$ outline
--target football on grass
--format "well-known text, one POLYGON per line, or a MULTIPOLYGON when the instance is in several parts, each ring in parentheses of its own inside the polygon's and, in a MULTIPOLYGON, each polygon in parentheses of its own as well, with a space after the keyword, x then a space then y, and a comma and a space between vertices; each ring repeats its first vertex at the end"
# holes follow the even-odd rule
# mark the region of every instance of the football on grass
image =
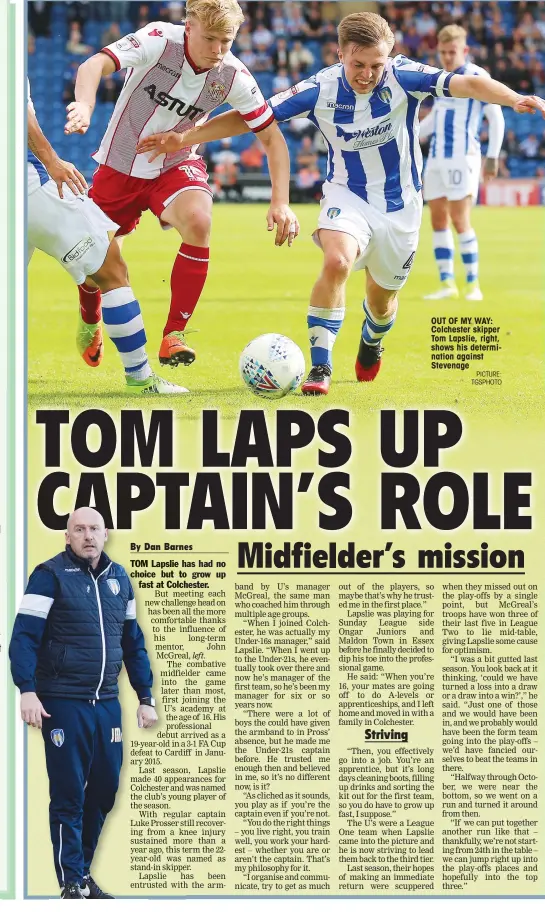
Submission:
POLYGON ((299 347, 286 336, 273 333, 267 333, 256 338, 245 347, 240 357, 240 371, 243 380, 250 390, 261 397, 273 399, 280 398, 297 389, 302 381, 305 371, 304 357, 299 347))

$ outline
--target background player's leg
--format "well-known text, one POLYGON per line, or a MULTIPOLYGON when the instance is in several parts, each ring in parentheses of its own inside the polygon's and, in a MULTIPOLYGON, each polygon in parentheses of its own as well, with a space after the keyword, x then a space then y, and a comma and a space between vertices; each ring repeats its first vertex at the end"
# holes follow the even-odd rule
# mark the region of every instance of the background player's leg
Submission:
POLYGON ((194 351, 188 347, 182 335, 195 309, 207 279, 212 210, 212 195, 207 191, 196 189, 182 191, 161 213, 161 220, 177 229, 183 240, 174 264, 171 276, 171 301, 169 313, 163 332, 163 341, 159 354, 160 362, 174 367, 178 364, 191 364, 195 357, 194 351))
POLYGON ((167 393, 185 393, 186 389, 167 382, 152 373, 145 348, 146 338, 144 325, 139 303, 130 285, 126 264, 121 256, 118 244, 113 240, 110 245, 102 267, 91 277, 102 291, 102 311, 104 323, 109 336, 117 349, 124 368, 128 391, 132 394, 167 393))
MULTIPOLYGON (((85 281, 78 285, 81 318, 84 323, 93 326, 99 323, 102 317, 101 310, 101 290, 91 277, 87 277, 85 281)), ((124 237, 114 237, 113 240, 121 252, 124 237)))
POLYGON ((376 283, 367 268, 366 273, 367 278, 366 297, 363 303, 365 317, 362 328, 362 333, 355 367, 357 380, 361 382, 374 380, 380 369, 381 363, 382 348, 381 341, 393 326, 397 315, 397 290, 385 289, 376 283))
POLYGON ((467 286, 465 296, 467 300, 478 301, 484 299, 479 287, 479 253, 477 236, 471 225, 471 217, 472 197, 468 196, 461 200, 451 201, 449 205, 451 218, 458 235, 461 256, 465 272, 467 286))
POLYGON ((358 254, 358 243, 353 236, 340 231, 321 229, 319 233, 319 240, 324 256, 321 272, 312 290, 307 319, 312 365, 312 369, 302 388, 302 392, 308 396, 328 393, 332 368, 332 349, 345 316, 345 286, 358 254))
POLYGON ((433 300, 458 297, 458 292, 454 279, 454 240, 449 219, 449 204, 446 197, 441 197, 429 200, 429 204, 432 225, 434 254, 440 277, 441 287, 438 291, 426 296, 426 300, 433 300))

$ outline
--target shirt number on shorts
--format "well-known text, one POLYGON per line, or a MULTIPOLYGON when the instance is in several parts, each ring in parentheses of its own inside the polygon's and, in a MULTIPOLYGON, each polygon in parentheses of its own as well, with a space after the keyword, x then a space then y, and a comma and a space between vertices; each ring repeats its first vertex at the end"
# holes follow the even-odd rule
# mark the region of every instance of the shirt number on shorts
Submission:
POLYGON ((179 170, 183 171, 187 175, 188 179, 202 182, 204 179, 201 172, 196 167, 189 165, 180 165, 179 170))
POLYGON ((460 185, 462 178, 462 173, 460 169, 453 169, 455 170, 448 169, 449 179, 449 184, 456 186, 460 185))

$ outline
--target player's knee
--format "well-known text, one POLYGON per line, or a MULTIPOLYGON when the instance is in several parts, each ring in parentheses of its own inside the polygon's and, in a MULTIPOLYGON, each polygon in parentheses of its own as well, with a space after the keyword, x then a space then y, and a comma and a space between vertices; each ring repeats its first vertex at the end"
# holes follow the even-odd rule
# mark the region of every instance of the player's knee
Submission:
POLYGON ((194 210, 189 217, 184 220, 184 224, 181 232, 184 240, 197 246, 208 246, 211 229, 211 213, 199 210, 194 210))
POLYGON ((396 307, 396 294, 391 295, 393 296, 374 298, 368 297, 368 304, 373 314, 379 319, 386 319, 394 314, 396 307))
POLYGON ((352 261, 343 251, 328 251, 325 256, 324 263, 324 273, 331 279, 338 281, 342 281, 347 279, 352 267, 352 261))
POLYGON ((107 257, 100 270, 93 277, 103 292, 130 285, 127 267, 124 261, 119 257, 107 257))
POLYGON ((380 319, 385 319, 390 316, 392 311, 392 307, 390 302, 382 303, 372 305, 372 310, 376 317, 380 319))
POLYGON ((453 224, 456 231, 459 234, 465 233, 466 231, 470 230, 471 226, 469 220, 465 217, 454 217, 453 215, 452 220, 453 224))
POLYGON ((113 271, 113 278, 117 285, 122 286, 126 286, 130 284, 127 266, 123 260, 121 260, 115 264, 113 271))

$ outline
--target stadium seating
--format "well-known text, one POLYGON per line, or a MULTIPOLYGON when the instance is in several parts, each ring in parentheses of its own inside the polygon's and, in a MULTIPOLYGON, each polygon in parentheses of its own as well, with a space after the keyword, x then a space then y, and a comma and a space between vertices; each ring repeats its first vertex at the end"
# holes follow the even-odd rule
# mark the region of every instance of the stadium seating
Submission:
MULTIPOLYGON (((28 55, 28 73, 37 114, 44 131, 61 157, 70 160, 89 178, 96 166, 90 155, 98 147, 113 109, 113 104, 98 101, 90 129, 85 136, 64 136, 64 131, 66 96, 70 91, 71 64, 82 62, 87 55, 80 57, 69 54, 66 49, 71 16, 77 16, 82 23, 82 41, 95 51, 100 49, 103 34, 112 21, 100 17, 110 11, 105 3, 69 3, 56 1, 51 3, 50 37, 35 36, 34 51, 28 55)), ((545 33, 541 41, 531 38, 521 44, 517 36, 519 16, 516 2, 487 3, 484 31, 488 37, 493 13, 500 10, 503 36, 515 35, 516 41, 512 54, 527 65, 531 59, 545 71, 545 33)), ((381 3, 380 9, 398 33, 397 50, 425 60, 433 58, 433 40, 423 43, 418 52, 409 53, 400 39, 407 25, 417 21, 422 12, 420 3, 381 3)), ((504 109, 507 130, 513 130, 519 142, 533 132, 543 137, 543 124, 529 115, 519 116, 510 109, 504 109)), ((319 39, 290 32, 289 12, 286 12, 286 31, 289 49, 295 40, 301 40, 314 57, 313 72, 324 65, 324 47, 319 39)), ((505 162, 513 177, 533 176, 539 167, 545 167, 545 158, 530 159, 510 154, 505 162)), ((438 28, 453 20, 453 14, 461 4, 435 3, 431 7, 438 28)), ((290 153, 292 168, 296 170, 300 141, 292 132, 282 126, 290 153)), ((273 93, 274 71, 254 72, 265 98, 273 93)), ((266 23, 270 5, 266 3, 242 3, 252 23, 259 17, 260 11, 264 11, 266 23)), ((476 62, 487 67, 485 45, 474 35, 471 43, 476 62)), ((150 18, 168 19, 168 4, 150 3, 150 18)), ((252 140, 250 135, 233 138, 232 147, 238 154, 252 140)), ((473 2, 463 2, 464 14, 463 25, 472 25, 473 2)), ((531 5, 536 18, 545 17, 545 2, 539 0, 531 5)), ((134 24, 126 20, 118 22, 122 35, 133 30, 134 24)), ((325 176, 326 158, 318 148, 318 166, 321 174, 325 176)), ((210 143, 206 151, 209 158, 218 150, 218 144, 210 143)), ((324 26, 324 44, 331 41, 331 32, 324 26)), ((534 89, 543 91, 545 86, 538 82, 534 89)), ((269 50, 270 55, 276 50, 274 44, 269 50)), ((138 11, 139 5, 135 3, 131 7, 138 11)), ((119 77, 117 87, 121 88, 122 81, 119 77)))

